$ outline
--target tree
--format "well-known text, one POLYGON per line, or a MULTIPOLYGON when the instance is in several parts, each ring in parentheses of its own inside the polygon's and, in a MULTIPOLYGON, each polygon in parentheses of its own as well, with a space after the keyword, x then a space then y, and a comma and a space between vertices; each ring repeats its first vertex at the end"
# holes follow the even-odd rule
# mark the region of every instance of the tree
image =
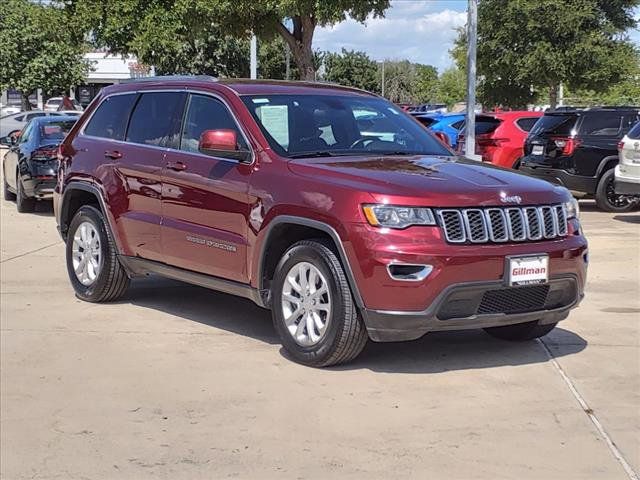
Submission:
POLYGON ((389 5, 389 0, 262 0, 211 0, 212 8, 215 12, 219 22, 239 35, 248 35, 251 31, 264 38, 269 38, 275 34, 280 36, 289 46, 292 57, 296 64, 302 80, 314 80, 316 72, 314 65, 314 54, 312 48, 313 35, 317 26, 329 26, 345 20, 347 16, 363 23, 369 15, 382 16, 389 5))
POLYGON ((30 109, 28 98, 36 89, 42 88, 44 92, 49 93, 65 90, 82 82, 88 73, 90 66, 83 58, 85 47, 79 34, 70 27, 62 10, 55 6, 47 4, 35 4, 27 0, 3 0, 0 9, 0 90, 14 88, 20 91, 23 96, 23 108, 30 109))
POLYGON ((385 72, 384 78, 385 88, 385 97, 396 103, 413 103, 415 100, 415 89, 417 81, 416 66, 407 60, 397 61, 393 61, 385 60, 384 66, 385 72))
POLYGON ((343 48, 341 53, 325 53, 324 60, 325 69, 324 80, 369 91, 379 91, 378 72, 378 67, 375 61, 371 60, 364 52, 349 51, 343 48))
MULTIPOLYGON (((622 35, 625 30, 636 25, 633 15, 634 8, 640 5, 639 0, 484 0, 478 6, 478 49, 477 64, 481 82, 480 92, 483 103, 510 106, 520 106, 532 101, 542 90, 547 90, 552 108, 556 106, 559 86, 561 82, 572 89, 591 89, 602 92, 610 84, 618 82, 626 73, 625 64, 618 62, 620 58, 632 53, 633 45, 622 35)), ((460 62, 460 49, 467 41, 461 31, 453 56, 460 62)))
POLYGON ((452 67, 445 70, 439 77, 437 88, 437 95, 436 97, 438 101, 444 103, 449 107, 453 106, 456 103, 464 101, 466 97, 466 73, 457 67, 452 67))
POLYGON ((415 99, 419 102, 432 102, 437 100, 438 86, 438 72, 436 68, 430 65, 416 64, 416 82, 414 92, 415 99))
POLYGON ((98 47, 107 47, 112 53, 135 54, 141 63, 154 66, 158 74, 206 74, 218 77, 245 77, 249 75, 248 41, 230 36, 217 22, 208 0, 69 0, 65 5, 69 18, 77 19, 79 29, 92 32, 93 40, 98 47))

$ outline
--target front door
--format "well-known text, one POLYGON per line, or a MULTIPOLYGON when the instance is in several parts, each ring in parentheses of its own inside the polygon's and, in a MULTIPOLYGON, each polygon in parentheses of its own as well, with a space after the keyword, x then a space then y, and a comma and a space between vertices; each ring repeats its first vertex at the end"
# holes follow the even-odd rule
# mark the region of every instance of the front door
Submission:
POLYGON ((209 95, 191 93, 189 97, 183 123, 182 134, 177 150, 169 150, 166 155, 166 164, 163 176, 162 199, 162 248, 165 262, 178 267, 244 283, 248 283, 247 264, 247 220, 249 212, 248 188, 252 166, 232 158, 228 158, 221 152, 213 156, 199 151, 199 141, 204 130, 231 129, 236 131, 240 149, 248 149, 246 141, 227 107, 221 100, 209 95))

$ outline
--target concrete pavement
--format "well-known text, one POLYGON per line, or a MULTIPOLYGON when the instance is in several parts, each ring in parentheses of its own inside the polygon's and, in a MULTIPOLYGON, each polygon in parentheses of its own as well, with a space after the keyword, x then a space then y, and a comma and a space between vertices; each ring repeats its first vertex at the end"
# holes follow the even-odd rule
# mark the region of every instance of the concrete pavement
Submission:
POLYGON ((51 209, 43 203, 35 214, 17 214, 13 203, 1 201, 0 303, 1 329, 0 475, 6 479, 96 479, 327 478, 334 475, 346 478, 627 479, 640 469, 640 212, 622 215, 605 214, 586 205, 582 217, 590 241, 591 263, 587 298, 581 307, 542 343, 513 344, 492 339, 480 331, 430 334, 417 341, 403 344, 370 344, 352 365, 322 370, 299 366, 286 358, 273 331, 269 314, 244 300, 163 279, 138 280, 122 302, 99 305, 84 303, 74 297, 64 266, 64 247, 57 235, 51 209), (603 435, 577 400, 582 397, 607 435, 603 435), (619 451, 606 443, 608 435, 619 451), (545 344, 557 362, 549 359, 545 344), (578 399, 566 381, 574 384, 578 399))

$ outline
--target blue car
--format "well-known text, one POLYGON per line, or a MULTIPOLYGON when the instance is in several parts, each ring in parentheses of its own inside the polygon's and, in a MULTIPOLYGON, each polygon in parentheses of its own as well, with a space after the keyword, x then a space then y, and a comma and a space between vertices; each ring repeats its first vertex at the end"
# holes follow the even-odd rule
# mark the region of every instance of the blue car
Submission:
POLYGON ((448 138, 451 147, 455 149, 457 145, 458 135, 464 125, 465 119, 465 112, 460 113, 451 113, 441 114, 437 113, 429 114, 416 115, 415 118, 426 127, 435 132, 443 132, 448 138))

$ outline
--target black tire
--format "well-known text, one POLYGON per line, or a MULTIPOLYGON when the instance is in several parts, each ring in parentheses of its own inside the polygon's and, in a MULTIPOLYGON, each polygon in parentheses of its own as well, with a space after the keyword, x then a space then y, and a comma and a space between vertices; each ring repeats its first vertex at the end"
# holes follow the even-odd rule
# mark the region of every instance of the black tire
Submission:
POLYGON ((298 362, 309 366, 324 367, 352 361, 362 350, 368 339, 368 334, 355 304, 341 263, 332 249, 332 244, 322 239, 300 241, 295 244, 284 254, 277 267, 272 286, 272 316, 275 328, 287 352, 298 362), (282 293, 286 276, 290 269, 299 262, 308 262, 318 269, 327 282, 332 305, 325 332, 316 345, 304 346, 297 343, 286 327, 282 306, 282 293))
POLYGON ((3 196, 4 200, 9 201, 16 201, 16 194, 12 192, 9 190, 9 186, 6 180, 6 176, 7 175, 3 174, 3 196))
POLYGON ((615 194, 614 183, 615 174, 614 169, 609 169, 603 174, 598 183, 595 197, 598 208, 604 211, 618 213, 622 213, 630 211, 634 209, 638 202, 631 196, 615 194))
POLYGON ((16 201, 17 211, 20 213, 30 213, 34 212, 36 200, 33 198, 26 196, 23 186, 22 182, 18 174, 16 177, 16 201))
POLYGON ((514 163, 513 162, 512 169, 516 170, 520 170, 519 169, 521 165, 521 159, 517 159, 514 163))
POLYGON ((83 206, 77 212, 71 222, 67 233, 66 250, 66 262, 69 277, 77 297, 85 301, 97 303, 117 300, 124 294, 129 284, 129 278, 118 259, 115 244, 107 228, 103 214, 100 210, 92 206, 83 206), (101 260, 102 265, 95 280, 89 285, 84 285, 78 278, 74 270, 72 256, 74 237, 79 226, 85 222, 90 222, 99 236, 101 260))
POLYGON ((504 326, 484 328, 484 329, 489 335, 503 340, 514 341, 529 341, 546 335, 556 327, 557 323, 546 324, 540 325, 536 320, 531 322, 528 322, 504 326))

